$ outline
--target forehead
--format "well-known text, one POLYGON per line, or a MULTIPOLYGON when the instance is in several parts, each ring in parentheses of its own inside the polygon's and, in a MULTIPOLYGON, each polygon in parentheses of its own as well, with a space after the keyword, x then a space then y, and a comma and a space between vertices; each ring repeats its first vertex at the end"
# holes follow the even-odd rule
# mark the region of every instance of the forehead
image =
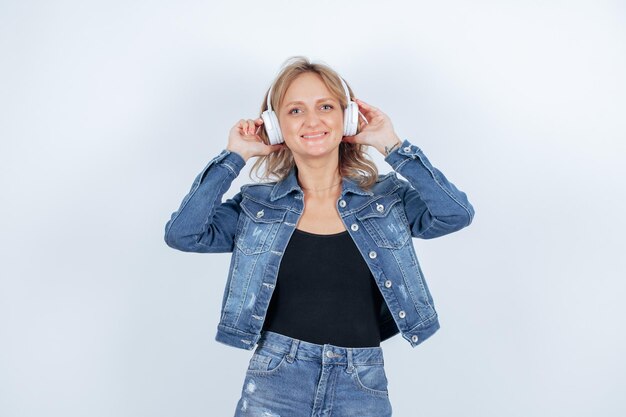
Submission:
POLYGON ((282 103, 288 104, 293 101, 309 102, 313 102, 326 97, 337 99, 337 98, 328 88, 323 81, 320 75, 310 72, 301 74, 293 80, 287 89, 282 103))

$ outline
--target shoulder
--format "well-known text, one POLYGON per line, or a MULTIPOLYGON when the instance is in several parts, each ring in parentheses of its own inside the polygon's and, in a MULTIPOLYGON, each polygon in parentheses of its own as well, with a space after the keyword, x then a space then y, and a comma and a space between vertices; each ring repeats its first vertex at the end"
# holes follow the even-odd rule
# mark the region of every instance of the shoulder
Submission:
POLYGON ((243 197, 247 197, 259 201, 269 200, 271 192, 276 184, 276 182, 264 182, 262 183, 251 183, 241 186, 240 192, 243 197))
POLYGON ((251 183, 245 184, 241 186, 241 192, 245 194, 246 193, 252 194, 268 192, 269 193, 276 184, 276 182, 260 182, 256 183, 251 183))
POLYGON ((386 195, 394 192, 401 188, 404 188, 408 183, 398 177, 395 171, 390 172, 385 174, 379 174, 375 183, 372 187, 370 191, 375 195, 386 195))

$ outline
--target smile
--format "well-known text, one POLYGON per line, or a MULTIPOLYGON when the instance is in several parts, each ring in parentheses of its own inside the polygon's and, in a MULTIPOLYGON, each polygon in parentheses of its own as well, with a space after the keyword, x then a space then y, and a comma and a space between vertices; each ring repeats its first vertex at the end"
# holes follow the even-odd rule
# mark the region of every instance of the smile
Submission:
POLYGON ((301 137, 305 139, 315 139, 323 137, 328 133, 326 132, 322 132, 320 133, 308 135, 302 135, 301 137))

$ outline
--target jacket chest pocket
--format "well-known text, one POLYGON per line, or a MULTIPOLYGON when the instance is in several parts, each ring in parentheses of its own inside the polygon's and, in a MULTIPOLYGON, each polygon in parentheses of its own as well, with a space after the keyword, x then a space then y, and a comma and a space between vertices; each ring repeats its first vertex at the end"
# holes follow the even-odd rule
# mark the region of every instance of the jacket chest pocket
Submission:
POLYGON ((395 249, 402 247, 409 241, 410 236, 408 223, 400 197, 396 195, 389 195, 376 200, 357 212, 356 216, 361 222, 371 237, 379 247, 395 249))
POLYGON ((286 209, 279 209, 267 206, 244 196, 240 204, 242 209, 239 218, 235 243, 237 248, 248 255, 266 252, 270 249, 273 242, 286 213, 286 209))

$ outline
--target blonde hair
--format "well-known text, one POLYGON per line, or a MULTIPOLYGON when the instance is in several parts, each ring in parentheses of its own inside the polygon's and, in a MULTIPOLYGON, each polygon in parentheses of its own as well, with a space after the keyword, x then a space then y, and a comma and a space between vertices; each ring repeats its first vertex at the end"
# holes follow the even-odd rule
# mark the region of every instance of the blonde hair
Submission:
MULTIPOLYGON (((274 111, 280 108, 287 90, 291 83, 301 74, 311 72, 319 75, 326 86, 340 103, 343 113, 347 106, 347 99, 339 75, 327 65, 320 63, 314 63, 304 56, 293 56, 286 60, 274 82, 270 99, 271 106, 274 111)), ((367 153, 364 145, 342 142, 339 146, 339 172, 341 176, 351 178, 364 189, 368 189, 377 181, 378 171, 376 166, 367 153)), ((291 151, 286 147, 278 151, 258 158, 253 165, 250 174, 254 173, 256 177, 262 180, 270 180, 275 179, 279 181, 285 178, 294 167, 295 162, 291 151)), ((261 129, 259 135, 265 144, 270 143, 265 130, 261 129)), ((261 113, 267 109, 267 99, 269 91, 265 94, 261 108, 261 113)), ((347 83, 351 100, 354 98, 353 92, 347 83)))

